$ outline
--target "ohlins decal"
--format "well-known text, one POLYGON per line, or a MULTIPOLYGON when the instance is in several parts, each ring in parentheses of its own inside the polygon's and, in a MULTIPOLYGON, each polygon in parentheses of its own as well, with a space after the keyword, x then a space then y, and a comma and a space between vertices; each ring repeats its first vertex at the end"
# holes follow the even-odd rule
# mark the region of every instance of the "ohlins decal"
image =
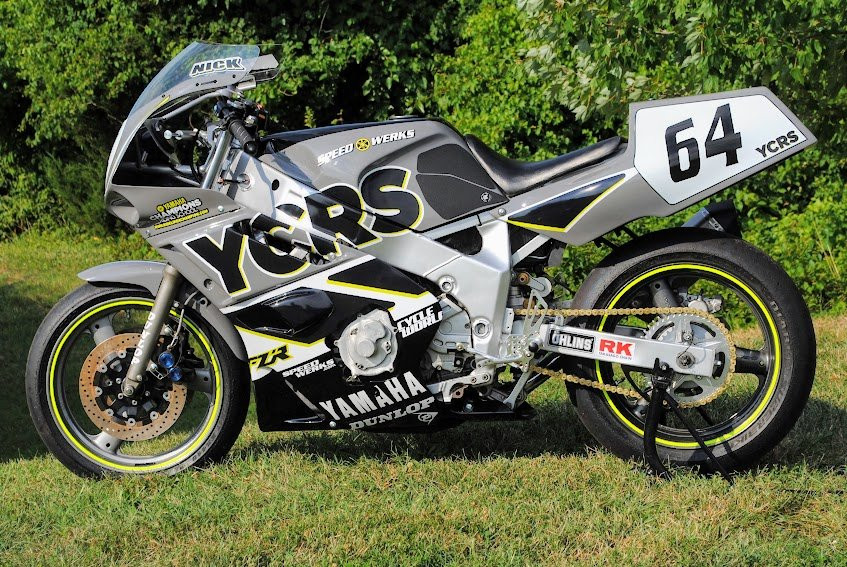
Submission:
POLYGON ((407 372, 401 377, 394 377, 374 386, 371 393, 363 390, 327 401, 318 403, 334 420, 351 420, 349 425, 353 430, 382 423, 424 410, 434 403, 434 399, 412 373, 407 372), (414 400, 425 394, 426 398, 414 400), (393 407, 402 403, 402 407, 393 407), (368 416, 378 412, 378 415, 368 416), (383 411, 389 408, 393 408, 388 411, 383 411))
POLYGON ((196 198, 190 201, 183 197, 178 198, 156 206, 157 212, 150 216, 150 220, 156 223, 153 228, 158 229, 164 228, 185 222, 205 215, 209 213, 209 208, 202 208, 202 201, 196 198))
MULTIPOLYGON (((397 236, 419 225, 423 217, 423 206, 418 196, 407 189, 410 172, 404 168, 386 167, 369 172, 361 182, 359 191, 348 185, 332 185, 305 198, 312 225, 325 231, 338 238, 343 238, 359 249, 380 241, 383 236, 397 236), (366 210, 373 214, 367 215, 366 210)), ((319 254, 340 253, 337 242, 316 240, 312 243, 319 254)))
POLYGON ((554 346, 587 352, 593 352, 594 344, 594 338, 590 336, 580 335, 580 334, 550 330, 549 343, 554 346))
POLYGON ((415 132, 413 128, 408 130, 395 132, 383 135, 367 138, 360 138, 354 142, 349 143, 319 155, 317 161, 318 165, 322 166, 344 155, 351 153, 355 150, 363 152, 368 150, 372 147, 384 144, 410 139, 415 137, 415 132))
POLYGON ((434 306, 430 306, 424 309, 399 320, 397 323, 397 327, 400 333, 403 338, 410 336, 441 321, 443 315, 440 309, 436 312, 434 306))
POLYGON ((249 362, 252 369, 256 369, 271 366, 278 361, 284 360, 290 358, 288 354, 286 346, 280 346, 259 355, 250 358, 249 362))
POLYGON ((189 76, 194 77, 207 74, 235 70, 244 71, 241 57, 230 57, 221 59, 209 60, 195 63, 190 71, 189 76))

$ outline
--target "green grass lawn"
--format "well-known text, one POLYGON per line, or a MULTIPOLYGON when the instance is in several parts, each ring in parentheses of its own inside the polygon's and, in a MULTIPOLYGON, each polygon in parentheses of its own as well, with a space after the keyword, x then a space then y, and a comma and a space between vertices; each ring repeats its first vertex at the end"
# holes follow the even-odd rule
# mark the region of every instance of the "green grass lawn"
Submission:
MULTIPOLYGON (((37 326, 54 301, 80 283, 74 275, 85 267, 120 258, 127 245, 62 236, 26 236, 0 245, 0 565, 62 564, 181 565, 251 564, 502 565, 543 563, 748 565, 847 563, 847 468, 847 381, 847 317, 818 317, 819 365, 813 396, 799 425, 756 471, 743 475, 732 488, 719 479, 679 473, 671 482, 654 482, 635 465, 621 461, 598 449, 579 424, 561 384, 548 383, 533 395, 539 418, 531 422, 469 425, 424 437, 344 432, 267 434, 259 432, 252 414, 228 460, 220 466, 170 477, 129 478, 94 482, 75 477, 47 453, 32 427, 26 407, 23 379, 26 355, 37 326)), ((136 257, 144 251, 133 244, 136 257)))

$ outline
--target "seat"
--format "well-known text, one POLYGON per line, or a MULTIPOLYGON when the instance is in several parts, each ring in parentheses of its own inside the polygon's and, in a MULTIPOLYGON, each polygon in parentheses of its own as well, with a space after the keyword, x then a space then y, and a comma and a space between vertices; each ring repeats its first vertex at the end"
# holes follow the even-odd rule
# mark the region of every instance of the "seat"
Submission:
POLYGON ((508 196, 517 195, 565 174, 598 162, 611 155, 620 147, 622 140, 617 136, 551 159, 535 162, 526 162, 503 157, 472 135, 467 135, 465 139, 471 151, 489 175, 508 196))

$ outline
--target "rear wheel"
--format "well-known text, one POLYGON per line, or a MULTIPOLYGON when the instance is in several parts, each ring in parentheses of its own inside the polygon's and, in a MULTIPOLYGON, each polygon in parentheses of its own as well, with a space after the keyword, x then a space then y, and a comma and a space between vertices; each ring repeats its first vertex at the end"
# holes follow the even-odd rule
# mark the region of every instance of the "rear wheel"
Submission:
POLYGON ((180 313, 172 309, 154 353, 170 349, 183 376, 175 382, 166 373, 147 371, 137 395, 127 399, 120 388, 153 303, 153 297, 140 289, 94 287, 86 284, 66 296, 50 311, 37 333, 30 351, 27 368, 27 396, 31 415, 42 440, 60 461, 77 474, 94 477, 109 474, 163 472, 172 474, 191 466, 199 466, 223 457, 236 439, 244 421, 249 400, 249 381, 243 364, 237 360, 214 329, 188 308, 180 322, 180 313))
MULTIPOLYGON (((743 241, 711 231, 687 230, 652 234, 649 244, 637 241, 617 253, 591 274, 573 301, 576 308, 624 308, 686 306, 711 312, 730 330, 737 355, 735 372, 732 376, 712 377, 677 375, 670 393, 680 402, 695 405, 683 410, 725 468, 737 470, 751 466, 786 435, 798 418, 808 398, 814 376, 815 360, 815 337, 811 319, 799 291, 784 271, 761 251, 743 241), (717 399, 707 401, 718 391, 717 399)), ((646 402, 589 388, 573 388, 572 393, 579 417, 597 440, 614 453, 627 459, 642 456, 646 402)), ((668 315, 656 317, 608 316, 587 321, 587 327, 662 340, 680 340, 672 337, 685 332, 694 342, 723 341, 719 331, 696 316, 668 315)), ((708 466, 706 455, 675 415, 670 411, 662 417, 656 440, 660 458, 671 463, 708 466)), ((580 365, 580 372, 604 383, 650 392, 650 376, 623 365, 589 362, 580 365)))

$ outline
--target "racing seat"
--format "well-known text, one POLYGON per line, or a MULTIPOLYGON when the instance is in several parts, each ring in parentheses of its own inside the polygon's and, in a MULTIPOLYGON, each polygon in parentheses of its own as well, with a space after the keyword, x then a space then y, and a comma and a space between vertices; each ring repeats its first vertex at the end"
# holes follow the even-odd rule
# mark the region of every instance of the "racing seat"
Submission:
POLYGON ((565 174, 598 162, 615 153, 622 143, 622 139, 617 136, 554 158, 537 162, 525 162, 504 157, 493 150, 472 134, 465 137, 469 148, 475 157, 493 180, 509 196, 514 196, 565 174))

